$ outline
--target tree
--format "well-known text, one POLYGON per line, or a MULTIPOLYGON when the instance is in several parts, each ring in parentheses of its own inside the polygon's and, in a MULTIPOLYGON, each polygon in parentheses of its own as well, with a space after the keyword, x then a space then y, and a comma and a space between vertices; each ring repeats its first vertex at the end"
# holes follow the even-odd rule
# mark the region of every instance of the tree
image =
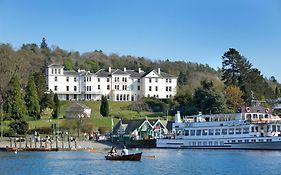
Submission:
POLYGON ((72 59, 71 58, 67 58, 64 62, 64 69, 67 70, 73 70, 74 69, 74 65, 72 59))
POLYGON ((37 90, 38 98, 40 105, 41 106, 42 106, 44 102, 43 99, 45 95, 46 90, 47 92, 47 87, 44 74, 41 72, 36 72, 38 73, 34 73, 33 75, 37 90))
POLYGON ((8 92, 7 108, 7 112, 10 114, 11 118, 15 120, 16 121, 21 120, 25 119, 24 118, 27 114, 26 103, 25 105, 24 97, 21 90, 19 80, 16 75, 14 75, 11 80, 10 83, 10 88, 8 92))
POLYGON ((35 119, 39 119, 40 117, 40 107, 37 92, 36 86, 34 81, 34 77, 32 76, 30 76, 26 90, 26 93, 25 100, 28 111, 29 116, 33 117, 35 119))
POLYGON ((58 118, 60 114, 61 106, 60 101, 57 94, 55 94, 54 97, 54 106, 55 106, 53 114, 53 118, 58 118))
POLYGON ((53 109, 55 108, 54 99, 54 93, 52 91, 49 93, 45 93, 42 100, 42 105, 41 107, 42 109, 47 108, 53 109))
POLYGON ((100 108, 100 114, 105 117, 106 116, 110 115, 109 114, 109 107, 108 102, 106 96, 104 96, 102 95, 101 103, 100 108))
POLYGON ((47 45, 45 37, 44 38, 43 36, 42 41, 40 45, 40 48, 43 49, 47 49, 48 47, 48 45, 47 45))
POLYGON ((242 98, 243 94, 243 93, 238 86, 231 85, 231 86, 226 87, 225 91, 223 92, 225 92, 225 96, 227 107, 229 110, 229 112, 236 112, 237 108, 241 106, 244 102, 242 98))
POLYGON ((193 99, 195 107, 196 107, 204 114, 208 114, 213 113, 211 114, 225 113, 226 111, 225 101, 222 95, 218 93, 214 90, 213 84, 212 82, 202 81, 201 83, 201 87, 200 87, 195 90, 193 99))

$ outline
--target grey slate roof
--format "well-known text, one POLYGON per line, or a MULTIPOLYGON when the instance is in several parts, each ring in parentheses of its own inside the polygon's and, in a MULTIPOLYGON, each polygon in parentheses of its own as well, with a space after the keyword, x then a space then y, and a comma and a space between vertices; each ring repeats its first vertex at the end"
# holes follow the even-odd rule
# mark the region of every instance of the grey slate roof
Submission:
POLYGON ((63 68, 64 66, 56 64, 52 64, 47 66, 50 68, 50 67, 57 68, 63 68))
POLYGON ((107 77, 111 76, 111 72, 110 74, 109 72, 104 70, 105 69, 100 69, 99 71, 94 74, 98 77, 107 77))
POLYGON ((150 73, 153 72, 161 78, 176 78, 176 76, 171 75, 167 73, 162 72, 161 71, 159 75, 158 72, 159 71, 153 70, 147 72, 141 77, 144 77, 150 73))
POLYGON ((66 71, 65 69, 64 73, 65 75, 74 76, 78 76, 79 73, 73 70, 68 70, 66 71))
POLYGON ((118 129, 123 126, 120 125, 123 124, 124 126, 124 124, 128 126, 125 129, 125 133, 128 133, 126 134, 130 133, 141 126, 145 120, 146 119, 139 119, 137 120, 120 120, 116 126, 115 124, 115 127, 113 129, 113 134, 117 134, 118 129))
POLYGON ((121 75, 128 75, 128 73, 123 71, 119 69, 118 69, 114 71, 113 70, 112 74, 121 75))

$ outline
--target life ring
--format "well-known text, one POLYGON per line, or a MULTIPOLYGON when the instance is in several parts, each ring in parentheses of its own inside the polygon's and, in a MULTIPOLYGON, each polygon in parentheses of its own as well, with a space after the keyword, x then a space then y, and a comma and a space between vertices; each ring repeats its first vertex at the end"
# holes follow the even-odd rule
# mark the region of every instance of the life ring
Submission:
POLYGON ((246 107, 246 112, 250 112, 250 107, 246 107))
POLYGON ((267 114, 269 112, 269 108, 266 108, 265 111, 267 114))

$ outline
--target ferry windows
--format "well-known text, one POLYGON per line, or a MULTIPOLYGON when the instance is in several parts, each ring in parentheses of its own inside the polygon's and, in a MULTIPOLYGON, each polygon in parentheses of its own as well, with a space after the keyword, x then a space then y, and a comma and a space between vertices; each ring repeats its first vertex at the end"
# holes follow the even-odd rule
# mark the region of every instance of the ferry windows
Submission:
POLYGON ((230 142, 235 143, 236 143, 236 140, 233 140, 230 142))
POLYGON ((265 113, 264 118, 269 118, 267 113, 266 115, 265 113))
POLYGON ((227 129, 222 129, 222 135, 227 135, 227 129))
POLYGON ((249 121, 251 121, 251 114, 247 114, 246 116, 246 120, 249 121))
POLYGON ((196 136, 201 136, 201 130, 196 130, 196 136))
POLYGON ((248 143, 250 141, 248 140, 244 140, 245 143, 248 143))
POLYGON ((199 142, 198 141, 197 146, 201 146, 201 142, 199 142))
POLYGON ((253 125, 251 128, 251 132, 255 132, 255 127, 253 125))
POLYGON ((276 132, 276 125, 272 125, 272 131, 275 132, 276 132))
POLYGON ((234 133, 234 128, 230 128, 229 131, 229 135, 233 135, 234 133))
POLYGON ((214 135, 214 129, 209 129, 209 135, 214 135))
POLYGON ((249 132, 249 128, 243 128, 243 134, 248 134, 249 132))
POLYGON ((215 129, 215 135, 220 135, 220 129, 215 129))
POLYGON ((256 140, 254 139, 252 139, 251 142, 256 142, 256 140))
POLYGON ((242 143, 242 140, 238 140, 238 143, 242 143))
POLYGON ((272 139, 266 139, 267 142, 272 142, 272 139))
POLYGON ((257 141, 262 142, 263 142, 263 139, 260 139, 257 141))
POLYGON ((202 131, 202 135, 206 136, 208 132, 208 129, 203 129, 202 131))
POLYGON ((281 132, 280 131, 280 125, 277 125, 277 131, 281 132))
POLYGON ((212 146, 213 145, 211 140, 210 142, 209 140, 209 146, 212 146))
POLYGON ((241 128, 236 128, 235 131, 236 134, 241 134, 241 128))
POLYGON ((195 130, 190 130, 190 134, 191 136, 195 136, 195 130))
POLYGON ((207 146, 207 141, 204 141, 203 144, 203 146, 207 146))
POLYGON ((218 145, 218 141, 214 141, 214 145, 217 146, 218 145))
POLYGON ((253 119, 257 119, 258 118, 257 114, 253 114, 253 119))
POLYGON ((189 130, 185 130, 184 134, 185 136, 189 136, 189 130))
POLYGON ((220 145, 224 145, 224 141, 220 141, 220 145))

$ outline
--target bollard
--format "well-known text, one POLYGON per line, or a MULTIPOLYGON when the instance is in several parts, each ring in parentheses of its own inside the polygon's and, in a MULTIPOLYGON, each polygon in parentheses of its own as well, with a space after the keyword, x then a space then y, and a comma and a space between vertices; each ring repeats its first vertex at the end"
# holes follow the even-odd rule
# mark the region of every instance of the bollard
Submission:
POLYGON ((12 148, 12 138, 9 137, 10 141, 10 148, 12 148))

